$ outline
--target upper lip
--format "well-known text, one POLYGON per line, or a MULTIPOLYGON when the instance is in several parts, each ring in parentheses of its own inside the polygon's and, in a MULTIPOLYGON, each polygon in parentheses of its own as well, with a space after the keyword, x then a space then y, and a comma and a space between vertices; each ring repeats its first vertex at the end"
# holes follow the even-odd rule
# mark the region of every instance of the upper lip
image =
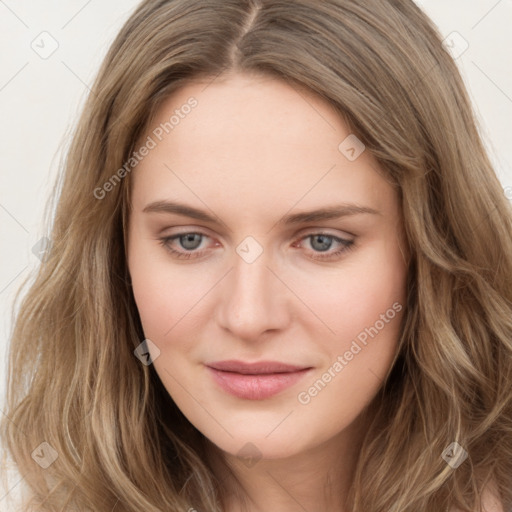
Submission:
POLYGON ((208 366, 217 370, 233 372, 244 374, 261 374, 288 373, 303 370, 311 367, 301 366, 297 366, 274 361, 262 361, 251 363, 235 360, 228 360, 224 361, 220 361, 206 364, 208 366))

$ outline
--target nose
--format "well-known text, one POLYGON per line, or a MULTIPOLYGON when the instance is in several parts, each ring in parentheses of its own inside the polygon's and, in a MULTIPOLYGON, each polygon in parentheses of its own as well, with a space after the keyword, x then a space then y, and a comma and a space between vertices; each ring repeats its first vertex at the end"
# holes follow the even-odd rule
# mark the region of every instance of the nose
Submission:
POLYGON ((290 320, 290 296, 293 295, 280 278, 275 274, 279 273, 272 269, 264 251, 257 260, 250 263, 235 253, 233 259, 234 266, 223 281, 223 285, 220 291, 220 300, 217 309, 217 321, 222 328, 229 331, 234 337, 241 340, 252 341, 256 340, 268 331, 276 331, 285 329, 290 320))

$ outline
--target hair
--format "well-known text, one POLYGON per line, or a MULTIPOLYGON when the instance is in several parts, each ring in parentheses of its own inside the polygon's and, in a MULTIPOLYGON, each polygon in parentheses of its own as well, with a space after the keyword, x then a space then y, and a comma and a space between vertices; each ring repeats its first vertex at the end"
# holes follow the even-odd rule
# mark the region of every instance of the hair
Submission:
MULTIPOLYGON (((194 80, 220 80, 232 73, 268 76, 315 93, 335 109, 397 187, 410 258, 407 276, 407 299, 396 358, 385 382, 374 399, 374 411, 357 463, 346 504, 352 512, 425 512, 449 510, 480 511, 483 492, 491 483, 506 510, 512 509, 512 210, 484 148, 464 83, 433 22, 410 0, 374 2, 350 0, 143 0, 122 28, 105 57, 77 125, 52 196, 56 209, 46 221, 52 246, 21 301, 11 332, 6 397, 7 408, 1 426, 2 439, 31 492, 25 510, 163 511, 222 511, 226 490, 207 458, 208 441, 183 415, 164 388, 152 365, 142 365, 132 352, 145 338, 131 288, 125 253, 132 180, 128 171, 100 200, 96 193, 129 158, 163 101, 175 91, 194 80), (45 440, 59 455, 46 470, 35 464, 30 453, 45 440), (468 459, 455 470, 442 459, 442 452, 454 441, 467 451, 468 459)), ((17 292, 15 304, 27 286, 26 280, 17 292)))

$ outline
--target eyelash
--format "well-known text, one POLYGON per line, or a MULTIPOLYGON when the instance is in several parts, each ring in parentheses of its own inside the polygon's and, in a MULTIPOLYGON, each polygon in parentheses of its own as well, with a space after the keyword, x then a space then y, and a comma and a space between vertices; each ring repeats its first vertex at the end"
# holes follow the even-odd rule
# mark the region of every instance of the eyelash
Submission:
MULTIPOLYGON (((159 243, 177 259, 196 259, 201 257, 206 250, 181 252, 171 248, 170 243, 171 242, 187 235, 198 235, 203 237, 210 238, 206 234, 198 232, 186 232, 167 237, 159 238, 159 243)), ((323 256, 324 253, 316 252, 316 254, 321 254, 321 256, 316 256, 312 257, 313 260, 326 261, 336 259, 336 257, 354 248, 354 240, 348 240, 325 233, 319 232, 315 232, 304 236, 299 240, 301 241, 316 236, 321 235, 329 238, 341 244, 341 248, 328 254, 327 256, 323 256)))

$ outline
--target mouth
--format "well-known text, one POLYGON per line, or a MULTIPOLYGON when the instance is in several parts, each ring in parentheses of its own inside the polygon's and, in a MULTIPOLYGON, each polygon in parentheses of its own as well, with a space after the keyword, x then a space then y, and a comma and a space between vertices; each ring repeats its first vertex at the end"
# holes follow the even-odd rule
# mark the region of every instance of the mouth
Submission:
POLYGON ((224 361, 207 364, 206 366, 213 380, 223 391, 242 399, 261 400, 269 398, 294 385, 313 369, 312 367, 296 366, 283 363, 268 361, 253 363, 246 363, 238 361, 224 361))
POLYGON ((257 375, 266 374, 285 373, 296 372, 311 367, 304 366, 292 365, 285 363, 273 361, 263 361, 250 363, 236 360, 227 360, 207 364, 207 366, 221 371, 234 372, 241 374, 248 374, 257 375))

